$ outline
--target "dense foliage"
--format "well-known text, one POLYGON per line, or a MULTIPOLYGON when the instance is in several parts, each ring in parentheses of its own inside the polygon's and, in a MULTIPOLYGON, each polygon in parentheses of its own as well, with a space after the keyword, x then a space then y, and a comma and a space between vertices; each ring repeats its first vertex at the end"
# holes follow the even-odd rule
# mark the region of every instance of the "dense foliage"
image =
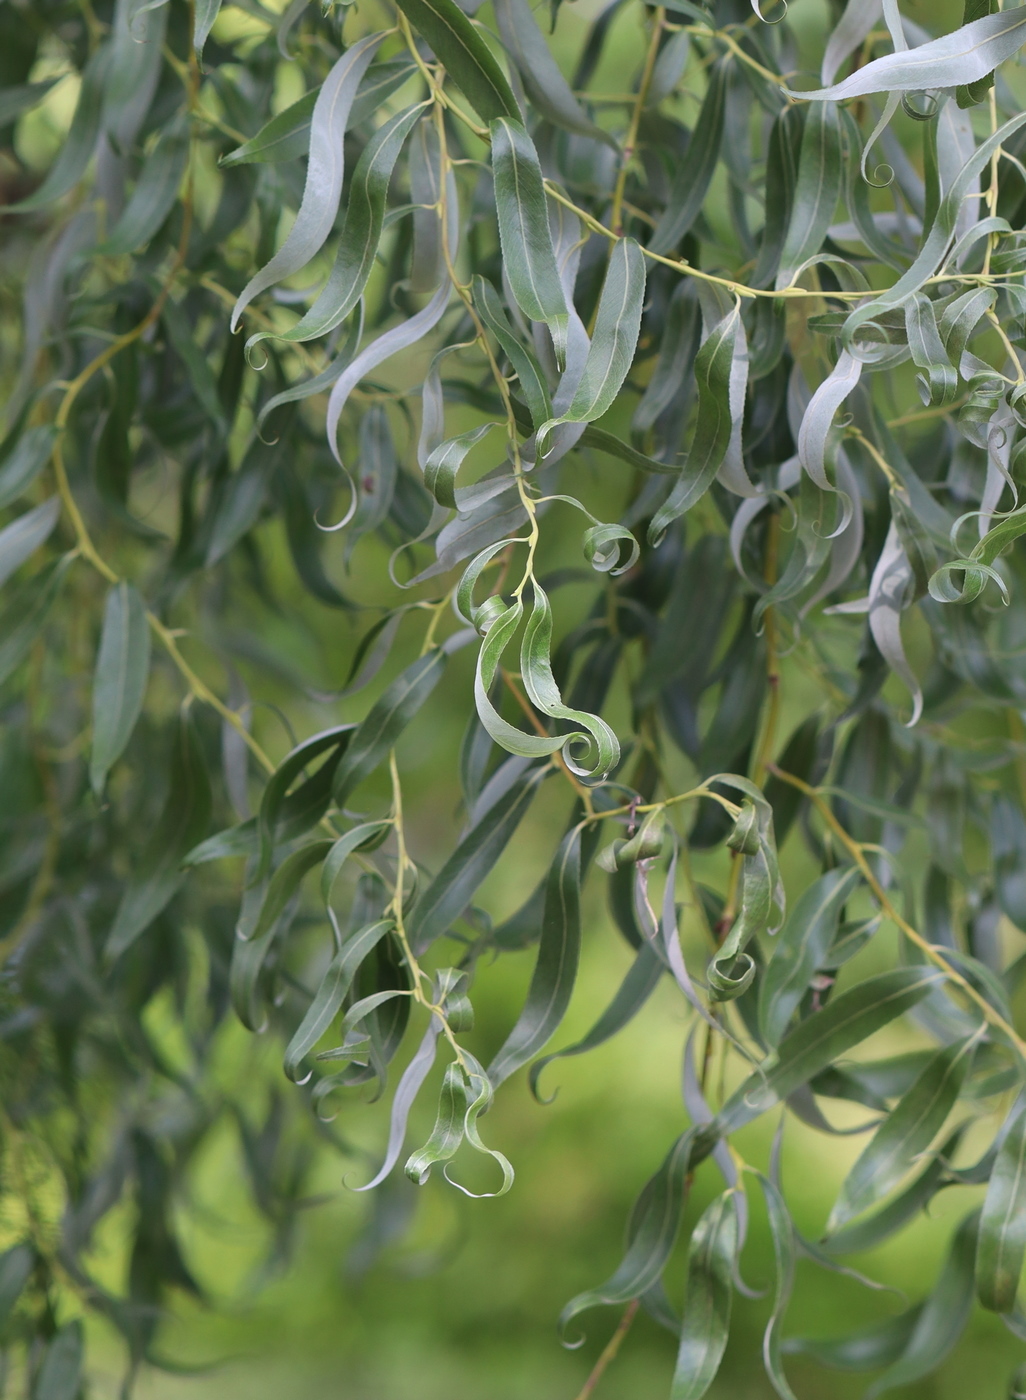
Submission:
POLYGON ((190 1167, 216 1122, 235 1121, 254 1196, 284 1259, 318 1139, 339 1149, 368 1094, 390 1102, 391 1130, 373 1169, 346 1162, 351 1186, 442 1175, 470 1195, 509 1190, 517 1151, 488 1132, 492 1096, 520 1069, 543 1101, 556 1055, 581 1054, 616 1035, 668 978, 686 1006, 681 1133, 639 1195, 619 1265, 567 1304, 560 1325, 571 1342, 588 1308, 645 1309, 678 1338, 673 1400, 704 1395, 724 1355, 751 1205, 767 1215, 778 1267, 763 1360, 772 1389, 787 1400, 786 1354, 880 1372, 870 1394, 909 1384, 942 1363, 976 1300, 1026 1340, 1017 1294, 1026 1241, 1026 1046, 1014 1016, 1026 919, 1026 587, 1018 488, 1026 476, 1026 120, 1014 58, 1026 39, 1026 9, 966 0, 964 14, 899 15, 897 0, 835 2, 809 72, 813 29, 771 0, 614 0, 578 16, 518 0, 362 0, 353 6, 208 0, 5 0, 0 9, 8 417, 0 452, 0 650, 2 1347, 38 1400, 74 1400, 85 1383, 82 1317, 95 1310, 125 1337, 129 1374, 161 1358, 160 1322, 178 1290, 197 1291, 176 1226, 190 1167), (837 1340, 784 1335, 796 1256, 831 1269, 902 1229, 942 1191, 965 1194, 966 1210, 927 1296, 869 1330, 837 1340), (818 1243, 794 1228, 778 1161, 745 1163, 733 1135, 759 1115, 792 1115, 822 1131, 867 1134, 818 1243), (581 1042, 550 1049, 575 989, 584 879, 601 884, 635 961, 581 1042), (230 1017, 282 1040, 285 1073, 262 1122, 209 1081, 213 1045, 230 1017), (434 848, 402 806, 406 766, 448 762, 431 744, 440 704, 465 712, 458 830, 436 809, 434 848), (537 946, 536 965, 514 1026, 474 1026, 475 975, 500 955, 537 946), (507 918, 478 893, 534 821, 550 831, 551 870, 507 918), (693 1176, 718 1171, 724 1186, 690 1231, 683 1300, 664 1288, 693 1176), (886 1058, 858 1046, 903 1017, 920 1048, 886 1058), (422 1097, 438 1095, 436 1126, 411 1155, 407 1119, 422 1097), (311 736, 290 736, 275 701, 296 694, 311 736))

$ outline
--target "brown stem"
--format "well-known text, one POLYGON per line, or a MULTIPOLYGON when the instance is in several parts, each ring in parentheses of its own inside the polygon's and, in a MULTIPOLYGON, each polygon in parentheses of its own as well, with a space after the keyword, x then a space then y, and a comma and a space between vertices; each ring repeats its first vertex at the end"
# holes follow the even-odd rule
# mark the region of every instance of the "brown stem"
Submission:
POLYGON ((576 1400, 589 1400, 610 1363, 614 1360, 639 1308, 639 1299, 634 1299, 627 1306, 615 1331, 597 1361, 592 1371, 578 1395, 576 1400))

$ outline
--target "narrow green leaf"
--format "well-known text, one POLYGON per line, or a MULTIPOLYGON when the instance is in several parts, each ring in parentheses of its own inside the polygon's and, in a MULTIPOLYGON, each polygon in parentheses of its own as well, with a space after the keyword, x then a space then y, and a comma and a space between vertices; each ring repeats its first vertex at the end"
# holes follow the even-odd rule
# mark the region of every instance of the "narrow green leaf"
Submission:
POLYGON ((9 207, 18 212, 34 210, 59 199, 69 192, 84 174, 97 143, 111 56, 111 46, 103 45, 96 49, 83 69, 78 99, 66 140, 42 184, 27 198, 9 207))
POLYGON ((943 977, 935 968, 909 967, 875 975, 835 997, 827 1005, 794 1028, 759 1068, 730 1096, 716 1118, 717 1130, 726 1136, 789 1095, 860 1042, 920 1002, 943 983, 943 977))
POLYGON ((795 1232, 786 1204, 776 1185, 767 1177, 759 1173, 758 1179, 764 1195, 773 1243, 776 1272, 776 1281, 773 1310, 765 1330, 763 1340, 763 1359, 768 1378, 780 1400, 796 1400, 784 1373, 781 1358, 781 1344, 780 1331, 793 1288, 795 1272, 795 1232))
POLYGON ((105 958, 111 963, 129 948, 168 904, 183 880, 182 860, 203 836, 209 823, 211 807, 211 788, 205 760, 191 716, 186 712, 178 720, 173 737, 169 789, 164 809, 125 886, 105 948, 105 958))
POLYGON ((632 238, 621 238, 613 245, 596 315, 594 331, 581 378, 569 407, 562 415, 549 421, 538 432, 539 445, 547 438, 552 429, 562 423, 589 423, 601 417, 610 408, 620 391, 632 364, 637 347, 646 287, 645 257, 640 247, 632 238))
POLYGON ((396 1088, 391 1109, 389 1135, 384 1162, 373 1178, 363 1186, 353 1187, 354 1191, 361 1192, 375 1188, 390 1174, 400 1155, 405 1137, 409 1114, 419 1091, 433 1066, 437 1051, 438 1038, 442 1028, 437 1016, 433 1014, 421 1042, 404 1071, 396 1088))
POLYGON ((530 768, 491 807, 459 844, 430 885, 424 890, 407 921, 407 931, 415 952, 419 954, 446 932, 467 906, 481 883, 500 857, 523 818, 545 773, 544 769, 530 768))
POLYGON ((47 1345, 33 1390, 33 1400, 77 1400, 82 1382, 81 1376, 84 1345, 82 1324, 80 1320, 75 1320, 62 1327, 52 1338, 47 1345))
POLYGON ((719 159, 723 136, 728 82, 732 59, 721 59, 711 69, 707 91, 686 151, 680 163, 667 200, 666 208, 648 243, 653 252, 665 254, 671 251, 688 231, 701 211, 719 159))
POLYGON ((816 971, 823 966, 835 937, 841 909, 861 878, 857 869, 851 867, 828 872, 809 887, 796 904, 779 934, 761 983, 759 999, 759 1021, 764 1040, 772 1047, 778 1044, 816 971))
POLYGON ((50 536, 60 515, 61 505, 59 497, 55 496, 18 517, 0 531, 0 587, 4 584, 10 577, 50 536))
POLYGON ((328 839, 321 839, 304 845, 287 855, 271 876, 254 911, 255 918, 240 921, 239 934, 243 939, 258 941, 269 933, 295 895, 308 872, 324 861, 336 843, 328 839))
POLYGON ((35 1251, 30 1245, 24 1243, 13 1246, 0 1254, 0 1330, 5 1326, 35 1267, 36 1261, 35 1251))
POLYGON ((407 1177, 419 1186, 426 1184, 434 1164, 450 1161, 462 1143, 464 1134, 464 1118, 467 1107, 464 1073, 458 1061, 453 1061, 446 1069, 440 1094, 436 1121, 427 1143, 408 1158, 404 1169, 407 1177))
POLYGON ((395 165, 407 136, 423 111, 425 103, 419 103, 391 117, 374 134, 361 153, 350 182, 345 219, 333 268, 312 306, 295 326, 286 332, 261 331, 247 340, 247 351, 268 336, 286 342, 302 342, 328 334, 346 318, 363 295, 378 252, 384 219, 388 188, 395 165))
POLYGON ((73 561, 73 556, 68 554, 48 565, 15 592, 0 619, 0 684, 5 683, 25 659, 44 625, 63 584, 64 578, 73 561))
POLYGON ((93 736, 90 763, 90 781, 96 795, 102 794, 108 772, 124 751, 141 710, 149 673, 150 653, 150 635, 145 606, 136 589, 129 583, 123 581, 111 587, 107 597, 93 687, 93 736))
POLYGON ((536 430, 552 416, 551 400, 541 370, 532 352, 526 348, 511 330, 499 297, 491 283, 481 276, 475 276, 473 282, 473 297, 475 306, 485 326, 492 332, 515 372, 532 418, 536 430))
POLYGON ((680 470, 680 476, 666 501, 653 515, 648 532, 649 544, 658 545, 670 524, 692 507, 706 492, 720 468, 729 445, 733 426, 729 400, 730 380, 740 323, 740 307, 736 306, 712 331, 699 350, 695 360, 694 375, 698 390, 697 418, 688 456, 680 470))
POLYGON ((330 906, 335 884, 348 857, 356 851, 375 849, 385 838, 393 826, 390 820, 361 823, 340 837, 331 846, 325 858, 321 882, 321 896, 326 906, 330 906))
POLYGON ((155 147, 145 162, 128 203, 107 239, 96 250, 107 255, 129 254, 145 244, 156 234, 174 206, 189 157, 190 142, 188 118, 184 115, 175 119, 164 129, 155 147))
POLYGON ((834 103, 873 93, 915 91, 963 86, 979 82, 1000 64, 1013 56, 1026 41, 1026 15, 1017 7, 1007 11, 983 17, 948 34, 909 50, 887 54, 864 65, 842 82, 826 88, 792 95, 818 103, 834 103))
POLYGON ((1002 1139, 990 1179, 980 1221, 975 1270, 977 1296, 984 1307, 999 1313, 1010 1313, 1015 1305, 1026 1248, 1026 1100, 1020 1094, 1002 1130, 1002 1139))
POLYGON ((221 8, 222 0, 196 0, 194 11, 194 23, 193 44, 197 55, 201 55, 208 37, 221 8))
POLYGON ((874 1248, 906 1225, 927 1207, 939 1190, 950 1180, 948 1164, 963 1134, 959 1127, 948 1138, 922 1172, 888 1204, 873 1215, 849 1224, 821 1242, 820 1247, 829 1255, 859 1253, 874 1248))
POLYGON ((472 448, 489 433, 496 424, 487 423, 443 441, 430 452, 424 464, 424 484, 438 503, 449 509, 456 509, 455 479, 460 467, 472 448))
POLYGON ((446 661, 444 648, 436 647, 413 663, 389 685, 353 734, 335 772, 332 793, 335 804, 342 808, 351 791, 383 761, 403 730, 433 691, 441 677, 446 661))
MULTIPOLYGON (((297 807, 308 819, 309 825, 313 825, 327 810, 335 769, 356 728, 352 723, 322 731, 294 747, 269 778, 262 797, 258 821, 260 863, 257 878, 262 880, 269 871, 276 828, 291 804, 293 824, 298 816, 297 807), (327 761, 289 796, 289 790, 302 771, 315 759, 328 754, 327 761)), ((291 835, 302 834, 294 829, 291 835)))
POLYGON ((529 1073, 529 1083, 532 1093, 539 1098, 538 1084, 541 1073, 548 1064, 557 1059, 585 1053, 610 1039, 628 1024, 646 1003, 666 970, 663 961, 648 943, 643 943, 614 998, 589 1031, 580 1041, 542 1057, 531 1066, 529 1073))
POLYGON ((713 1201, 695 1226, 689 1247, 685 1299, 679 1347, 671 1389, 671 1400, 697 1400, 706 1393, 716 1376, 726 1348, 731 1310, 733 1268, 738 1245, 737 1213, 734 1190, 728 1190, 713 1201))
POLYGON ((554 252, 540 164, 532 140, 519 121, 500 116, 491 123, 491 148, 496 208, 504 269, 515 300, 527 318, 548 325, 559 365, 565 363, 569 317, 566 299, 554 252))
POLYGON ((965 1217, 955 1232, 949 1253, 937 1283, 924 1303, 901 1355, 866 1392, 866 1400, 873 1400, 879 1395, 898 1386, 908 1386, 938 1367, 958 1341, 970 1314, 973 1295, 973 1271, 979 1211, 974 1211, 965 1217))
POLYGON ((343 138, 356 92, 384 35, 374 34, 359 40, 339 58, 321 87, 311 119, 309 157, 303 198, 295 221, 284 244, 265 266, 249 280, 235 304, 231 319, 231 330, 235 331, 243 311, 260 292, 298 271, 315 256, 329 236, 336 217, 342 192, 344 169, 343 138))
POLYGON ((0 91, 0 128, 8 126, 22 114, 37 105, 56 84, 62 80, 59 75, 39 82, 9 86, 0 91))
POLYGON ((945 1047, 933 1056, 915 1082, 880 1126, 846 1177, 827 1224, 827 1234, 831 1233, 882 1199, 906 1174, 932 1142, 958 1097, 977 1039, 971 1036, 945 1047))
POLYGON ((528 697, 541 712, 555 719, 581 726, 580 730, 565 737, 562 746, 564 760, 573 771, 583 776, 606 776, 619 763, 620 749, 615 733, 600 717, 565 705, 551 670, 552 615, 548 597, 536 579, 533 583, 532 609, 524 630, 521 647, 521 675, 528 697))
POLYGON ((592 121, 575 97, 560 69, 527 1, 523 0, 495 0, 494 12, 505 51, 515 63, 530 102, 537 111, 556 126, 604 143, 619 153, 619 147, 611 135, 592 121))
POLYGON ((559 1320, 560 1332, 564 1333, 569 1322, 584 1310, 597 1306, 623 1304, 641 1295, 659 1280, 675 1244, 687 1190, 687 1183, 698 1132, 697 1128, 690 1128, 676 1140, 657 1172, 646 1184, 636 1203, 629 1233, 629 1242, 622 1261, 612 1276, 598 1288, 579 1294, 564 1307, 559 1320))
POLYGON ((783 1342, 782 1349, 785 1353, 808 1356, 820 1364, 837 1370, 854 1372, 878 1369, 895 1361, 905 1349, 914 1330, 922 1309, 918 1305, 900 1314, 841 1337, 790 1337, 783 1342))
POLYGON ((574 828, 562 841, 548 876, 540 945, 525 1004, 515 1025, 488 1068, 488 1080, 495 1089, 529 1060, 547 1043, 563 1019, 574 988, 580 953, 580 831, 574 828))
POLYGON ((6 507, 21 496, 34 481, 49 459, 57 433, 55 426, 50 424, 24 430, 19 422, 0 446, 0 507, 6 507))
POLYGON ((431 47, 437 57, 484 121, 488 123, 503 117, 519 124, 522 117, 510 86, 497 61, 465 13, 451 0, 400 0, 399 7, 431 47))
POLYGON ((842 187, 843 161, 840 124, 836 107, 832 104, 818 104, 809 112, 803 131, 796 185, 792 201, 790 221, 781 254, 776 279, 777 288, 788 286, 800 266, 819 251, 833 218, 842 187))
POLYGON ((287 1077, 297 1083, 305 1083, 311 1072, 303 1073, 302 1062, 325 1034, 340 1009, 362 962, 394 926, 394 920, 384 919, 363 928, 346 941, 333 958, 303 1019, 290 1040, 285 1052, 284 1069, 287 1077))

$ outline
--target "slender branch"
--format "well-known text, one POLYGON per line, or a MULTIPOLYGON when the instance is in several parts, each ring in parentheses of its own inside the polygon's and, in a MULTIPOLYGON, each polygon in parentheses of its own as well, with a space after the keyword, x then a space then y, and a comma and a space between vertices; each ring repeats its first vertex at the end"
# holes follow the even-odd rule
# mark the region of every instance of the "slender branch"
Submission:
POLYGON ((665 16, 665 9, 660 6, 654 11, 651 36, 626 138, 623 146, 621 161, 614 190, 609 221, 616 236, 622 235, 622 216, 625 187, 630 163, 635 153, 641 119, 647 99, 658 54, 665 16))
POLYGON ((638 1299, 633 1299, 627 1306, 615 1331, 597 1361, 585 1384, 577 1396, 577 1400, 588 1400, 593 1394, 606 1369, 615 1358, 628 1332, 639 1309, 640 1304, 638 1299))
POLYGON ((814 805, 831 832, 852 858, 884 913, 901 931, 940 971, 972 1001, 987 1021, 1009 1039, 1022 1057, 1026 1060, 1026 1044, 1014 1029, 967 980, 943 956, 931 943, 902 916, 890 899, 866 857, 864 847, 845 830, 820 792, 806 782, 770 763, 767 768, 777 777, 803 793, 814 805))

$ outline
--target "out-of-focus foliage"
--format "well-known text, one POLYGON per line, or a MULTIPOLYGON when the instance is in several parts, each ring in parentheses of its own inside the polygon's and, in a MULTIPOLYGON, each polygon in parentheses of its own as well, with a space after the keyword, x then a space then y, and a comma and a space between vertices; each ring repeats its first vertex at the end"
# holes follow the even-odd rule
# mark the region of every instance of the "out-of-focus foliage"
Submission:
MULTIPOLYGON (((705 1395, 730 1348, 752 1209, 771 1234, 776 1274, 761 1351, 769 1387, 788 1400, 794 1366, 874 1371, 870 1396, 911 1385, 943 1363, 977 1303, 1026 1340, 1017 1294, 1026 1246, 1026 1044, 1016 1022, 1017 929, 1026 931, 1026 577, 1020 547, 1026 418, 1026 121, 1014 59, 1026 40, 1026 9, 968 0, 963 14, 901 14, 896 0, 848 0, 816 46, 784 8, 727 0, 534 9, 524 0, 363 0, 351 6, 207 0, 7 0, 0 7, 4 246, 21 285, 6 289, 7 431, 0 445, 0 684, 2 688, 0 1341, 36 1400, 74 1400, 88 1382, 82 1318, 98 1314, 124 1338, 129 1385, 142 1363, 170 1364, 161 1331, 178 1298, 203 1294, 181 1236, 198 1162, 231 1129, 277 1267, 286 1261, 323 1152, 336 1151, 351 1189, 380 1191, 357 1268, 403 1228, 416 1186, 441 1178, 475 1198, 509 1192, 518 1154, 488 1111, 518 1073, 545 1102, 562 1058, 596 1049, 675 991, 683 1018, 680 1124, 631 1212, 621 1260, 604 1281, 581 1274, 559 1322, 568 1343, 591 1308, 643 1309, 671 1335, 674 1400, 705 1395), (901 1312, 841 1338, 793 1334, 786 1318, 797 1259, 836 1271, 920 1217, 940 1194, 963 1199, 936 1275, 901 1312), (802 1180, 783 1179, 781 1143, 789 1115, 819 1133, 865 1135, 817 1240, 797 1228, 802 1180), (633 958, 613 999, 591 1006, 584 1038, 559 1037, 591 930, 581 911, 600 887, 633 958), (258 1090, 220 1072, 219 1049, 239 1025, 277 1044, 282 1070, 258 1090), (518 1015, 476 1018, 494 959, 521 952, 534 960, 518 1015), (366 1099, 386 1103, 389 1123, 372 1161, 357 1143, 366 1099), (745 1128, 764 1117, 777 1126, 773 1152, 744 1161, 745 1128), (901 1023, 909 1048, 880 1055, 867 1042, 901 1023), (499 876, 519 887, 519 908, 495 900, 499 876), (540 880, 522 853, 531 842, 548 850, 540 880)), ((610 1122, 625 1177, 638 1165, 610 1122)))

